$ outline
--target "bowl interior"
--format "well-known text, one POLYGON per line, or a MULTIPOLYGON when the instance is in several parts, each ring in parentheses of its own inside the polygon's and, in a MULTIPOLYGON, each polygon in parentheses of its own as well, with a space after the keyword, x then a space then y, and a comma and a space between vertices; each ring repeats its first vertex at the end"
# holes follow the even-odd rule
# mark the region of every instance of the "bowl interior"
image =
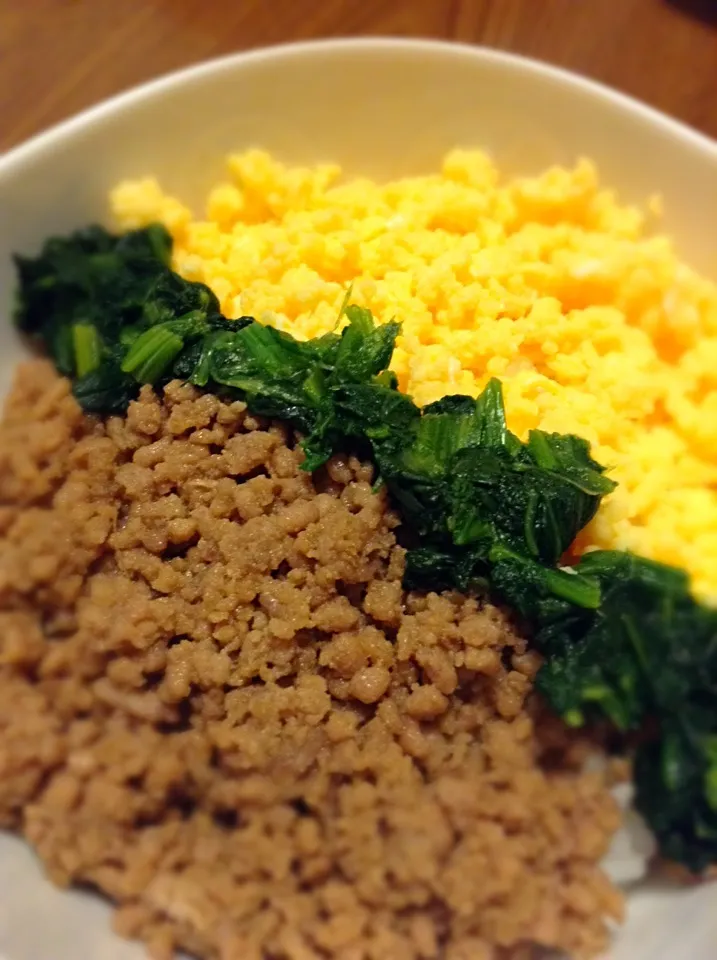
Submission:
MULTIPOLYGON (((535 173, 555 162, 571 163, 584 154, 596 160, 604 180, 626 200, 640 202, 658 191, 666 204, 664 228, 672 234, 684 259, 708 274, 717 275, 717 144, 627 99, 562 72, 502 54, 441 44, 388 41, 346 41, 262 51, 201 66, 114 99, 0 158, 0 338, 0 396, 6 392, 13 366, 24 353, 9 324, 12 290, 11 252, 33 252, 48 234, 107 219, 107 190, 120 178, 151 174, 199 210, 208 187, 223 176, 223 155, 232 150, 261 145, 289 162, 339 161, 348 172, 380 178, 431 171, 451 146, 487 148, 506 174, 535 173)), ((0 960, 83 960, 127 960, 143 956, 140 948, 120 943, 109 933, 106 908, 80 894, 59 894, 42 881, 30 853, 16 840, 0 834, 0 960), (43 926, 36 925, 38 904, 43 908, 43 926)), ((631 902, 631 917, 611 960, 714 960, 717 928, 713 888, 640 892, 631 902)))

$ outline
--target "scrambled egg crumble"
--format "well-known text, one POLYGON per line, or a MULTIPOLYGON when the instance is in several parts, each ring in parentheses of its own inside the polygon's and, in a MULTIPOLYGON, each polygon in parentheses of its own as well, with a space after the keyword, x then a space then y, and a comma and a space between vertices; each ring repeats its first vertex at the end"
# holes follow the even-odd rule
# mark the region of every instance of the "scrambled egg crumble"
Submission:
POLYGON ((340 181, 340 167, 290 168, 260 150, 229 157, 229 179, 211 190, 203 220, 149 179, 120 183, 112 193, 112 208, 121 228, 135 228, 159 219, 175 237, 174 267, 184 276, 207 283, 217 293, 226 316, 250 315, 304 339, 332 330, 349 282, 353 301, 369 307, 381 322, 395 317, 404 324, 393 364, 402 388, 423 404, 449 393, 477 394, 492 375, 503 381, 510 428, 523 437, 531 428, 580 434, 591 442, 595 458, 608 466, 619 485, 581 537, 579 548, 622 548, 687 569, 699 596, 717 601, 717 286, 679 262, 668 237, 647 233, 644 212, 619 203, 612 191, 601 188, 593 163, 582 159, 573 169, 551 168, 539 176, 503 182, 491 160, 483 152, 456 150, 447 155, 440 173, 381 184, 365 179, 340 181))

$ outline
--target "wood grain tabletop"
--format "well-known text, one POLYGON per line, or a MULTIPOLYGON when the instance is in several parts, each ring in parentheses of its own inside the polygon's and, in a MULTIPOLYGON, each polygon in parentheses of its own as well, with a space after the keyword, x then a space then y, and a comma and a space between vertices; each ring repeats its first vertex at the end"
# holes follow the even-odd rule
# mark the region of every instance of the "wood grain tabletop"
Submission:
POLYGON ((218 55, 267 44, 320 37, 383 35, 452 39, 514 51, 573 69, 617 87, 717 138, 717 0, 0 0, 0 150, 10 147, 42 129, 110 95, 165 72, 218 55))

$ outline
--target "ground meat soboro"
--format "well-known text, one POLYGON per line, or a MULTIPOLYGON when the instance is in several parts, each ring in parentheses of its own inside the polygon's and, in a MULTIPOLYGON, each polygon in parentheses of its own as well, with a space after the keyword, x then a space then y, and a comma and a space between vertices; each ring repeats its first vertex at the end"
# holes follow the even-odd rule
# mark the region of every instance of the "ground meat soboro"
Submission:
POLYGON ((0 824, 24 832, 56 883, 92 883, 117 902, 116 930, 144 940, 155 958, 169 958, 177 948, 218 960, 431 960, 503 960, 530 957, 536 944, 591 957, 606 943, 605 918, 619 914, 620 900, 597 866, 619 817, 602 781, 580 771, 579 751, 564 749, 549 722, 537 724, 529 696, 537 660, 500 610, 454 594, 406 595, 400 587, 404 556, 395 538, 396 518, 373 487, 371 469, 353 459, 335 459, 315 482, 299 468, 301 453, 286 429, 256 421, 244 407, 172 382, 160 397, 146 387, 126 416, 102 423, 82 416, 64 380, 39 360, 19 369, 0 434, 0 824))

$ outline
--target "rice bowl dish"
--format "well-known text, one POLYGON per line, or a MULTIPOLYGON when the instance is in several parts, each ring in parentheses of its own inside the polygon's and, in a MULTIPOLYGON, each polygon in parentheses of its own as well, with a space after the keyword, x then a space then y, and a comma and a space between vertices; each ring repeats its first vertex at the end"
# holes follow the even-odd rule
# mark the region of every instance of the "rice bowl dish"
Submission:
POLYGON ((389 179, 346 176, 328 154, 315 166, 287 164, 258 146, 232 156, 201 210, 145 169, 107 189, 107 225, 59 235, 17 259, 16 325, 45 355, 17 368, 0 427, 2 538, 0 542, 0 824, 25 835, 55 883, 97 887, 117 905, 114 928, 164 960, 183 950, 199 957, 524 959, 550 949, 578 959, 601 956, 624 913, 623 885, 652 872, 707 881, 715 861, 714 757, 717 524, 711 352, 717 337, 717 284, 684 263, 661 225, 661 198, 625 203, 589 158, 515 177, 483 151, 461 146, 425 175, 389 179))

